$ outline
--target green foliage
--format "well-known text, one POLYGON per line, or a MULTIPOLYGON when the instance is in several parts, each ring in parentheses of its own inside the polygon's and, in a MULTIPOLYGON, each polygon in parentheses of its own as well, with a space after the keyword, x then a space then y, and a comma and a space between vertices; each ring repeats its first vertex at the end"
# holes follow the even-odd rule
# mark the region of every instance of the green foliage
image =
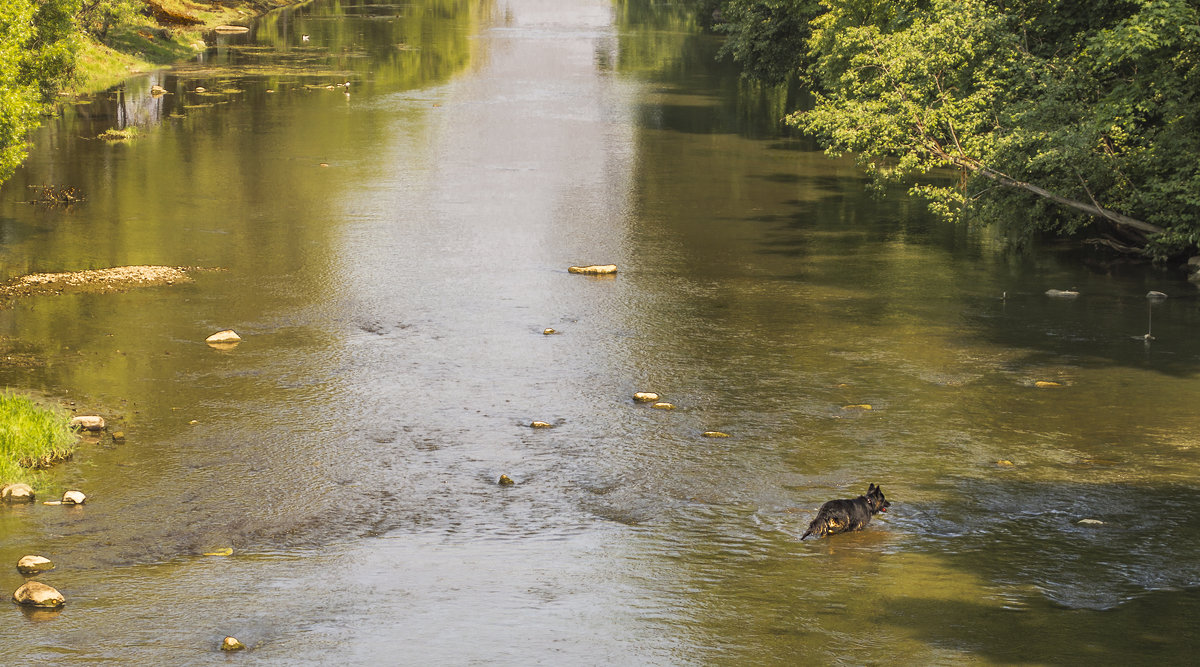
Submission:
POLYGON ((731 58, 742 65, 745 76, 770 84, 781 84, 799 76, 803 67, 807 41, 811 35, 810 21, 821 13, 820 3, 816 0, 726 0, 720 9, 714 29, 729 35, 718 55, 731 58))
POLYGON ((128 26, 138 20, 139 13, 147 6, 140 0, 84 0, 77 18, 80 27, 100 41, 106 43, 111 29, 117 27, 128 26))
POLYGON ((37 125, 37 116, 44 104, 72 74, 78 39, 74 26, 74 16, 79 6, 78 0, 0 0, 0 181, 6 180, 25 156, 25 142, 28 131, 37 125))
POLYGON ((813 110, 791 115, 790 122, 817 136, 831 152, 853 152, 878 183, 922 181, 912 188, 942 214, 1002 225, 1017 240, 1039 233, 1102 233, 1121 243, 1144 246, 1157 258, 1195 251, 1200 237, 1200 4, 1195 0, 1097 0, 1086 4, 1064 0, 824 0, 819 8, 804 0, 725 0, 721 29, 730 35, 723 52, 741 62, 750 76, 777 82, 800 70, 817 96, 813 110), (946 167, 962 172, 961 179, 927 177, 945 172, 946 167))
POLYGON ((17 395, 7 391, 0 394, 0 484, 18 482, 29 482, 31 478, 30 469, 44 466, 67 457, 74 451, 77 438, 70 428, 68 419, 64 413, 40 406, 28 397, 17 395))

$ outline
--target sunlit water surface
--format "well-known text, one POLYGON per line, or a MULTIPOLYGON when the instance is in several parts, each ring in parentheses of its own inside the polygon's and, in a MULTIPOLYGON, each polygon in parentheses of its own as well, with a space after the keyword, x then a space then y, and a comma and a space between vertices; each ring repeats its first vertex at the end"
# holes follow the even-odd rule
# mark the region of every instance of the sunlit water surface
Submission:
MULTIPOLYGON (((409 4, 320 2, 268 17, 246 36, 222 37, 198 62, 127 83, 123 91, 67 110, 36 135, 33 154, 0 201, 0 277, 141 263, 204 267, 191 283, 104 294, 71 293, 14 300, 0 311, 0 381, 104 414, 127 441, 93 440, 46 476, 47 496, 75 487, 89 494, 85 507, 23 506, 0 510, 0 563, 38 552, 59 564, 40 578, 68 596, 61 613, 0 613, 0 645, 20 663, 223 664, 218 642, 229 633, 248 644, 254 660, 272 664, 951 664, 1189 662, 1199 646, 1194 620, 1200 610, 1200 344, 1197 290, 1178 273, 1139 267, 1095 267, 1053 252, 1005 255, 979 234, 935 222, 901 193, 873 200, 851 161, 827 159, 808 142, 778 135, 779 106, 739 87, 735 73, 712 62, 716 47, 676 5, 594 0, 420 0, 409 4), (822 501, 861 494, 879 482, 893 506, 861 533, 798 541, 822 501), (75 186, 87 200, 68 209, 30 205, 29 185, 75 186), (201 341, 223 327, 245 337, 234 350, 215 350, 201 341), (616 278, 570 275, 569 265, 617 263, 616 278), (93 140, 106 127, 136 126, 131 142, 93 140), (634 391, 658 391, 674 411, 633 402, 634 391), (1078 299, 1049 299, 1044 290, 1074 288, 1078 299)), ((0 582, 13 591, 23 579, 9 567, 0 582)))

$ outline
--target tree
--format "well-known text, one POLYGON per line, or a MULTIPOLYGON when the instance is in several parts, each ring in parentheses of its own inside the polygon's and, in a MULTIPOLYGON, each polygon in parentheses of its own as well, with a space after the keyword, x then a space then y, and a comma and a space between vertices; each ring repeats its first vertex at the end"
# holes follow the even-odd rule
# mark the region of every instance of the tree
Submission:
POLYGON ((78 38, 75 30, 74 17, 79 8, 79 0, 0 0, 0 182, 7 179, 26 156, 26 134, 38 125, 38 115, 59 88, 73 72, 78 38))
POLYGON ((810 23, 821 11, 819 0, 727 0, 714 15, 714 30, 729 35, 718 55, 722 57, 730 57, 741 65, 746 76, 770 84, 781 84, 801 77, 804 66, 808 40, 811 35, 810 23))
POLYGON ((927 182, 913 188, 942 212, 1004 223, 1016 238, 1041 230, 1069 234, 1088 228, 1106 232, 1105 244, 1163 257, 1194 250, 1200 242, 1200 71, 1200 27, 1196 0, 1141 0, 1080 3, 1040 0, 827 0, 825 13, 815 19, 808 52, 818 89, 814 109, 791 115, 790 122, 817 135, 833 152, 853 151, 878 181, 907 179, 950 166, 964 175, 957 183, 927 182))

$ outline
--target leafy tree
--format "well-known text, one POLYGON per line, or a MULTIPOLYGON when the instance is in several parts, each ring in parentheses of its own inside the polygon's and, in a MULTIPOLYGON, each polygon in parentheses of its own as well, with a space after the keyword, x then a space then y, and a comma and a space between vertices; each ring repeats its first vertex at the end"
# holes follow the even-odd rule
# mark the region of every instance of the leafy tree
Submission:
POLYGON ((107 40, 110 29, 132 23, 137 19, 139 12, 145 10, 147 5, 143 0, 83 0, 82 5, 77 15, 77 19, 81 28, 103 43, 107 40))
POLYGON ((794 114, 790 121, 821 138, 831 151, 853 151, 878 181, 907 179, 950 166, 964 174, 959 183, 928 182, 913 188, 946 214, 975 214, 980 220, 1004 222, 1017 238, 1042 230, 1069 234, 1088 228, 1106 232, 1105 244, 1164 257, 1196 249, 1200 241, 1200 22, 1196 0, 1139 0, 1078 3, 1059 0, 826 0, 826 12, 813 20, 808 54, 819 89, 814 110, 794 114))
POLYGON ((746 76, 770 84, 782 84, 799 77, 804 66, 807 42, 811 35, 810 23, 821 11, 819 0, 727 0, 714 17, 714 29, 729 35, 719 52, 719 57, 729 57, 741 64, 746 76))
POLYGON ((38 114, 45 104, 73 72, 77 42, 74 19, 80 0, 0 0, 0 181, 6 180, 26 155, 26 134, 38 124, 38 114))

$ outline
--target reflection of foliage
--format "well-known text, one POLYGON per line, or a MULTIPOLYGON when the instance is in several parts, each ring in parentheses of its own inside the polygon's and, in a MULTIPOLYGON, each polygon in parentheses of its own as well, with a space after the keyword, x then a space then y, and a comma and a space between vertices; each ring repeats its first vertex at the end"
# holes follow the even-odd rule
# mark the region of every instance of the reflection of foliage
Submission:
POLYGON ((6 180, 25 155, 25 134, 37 124, 37 116, 42 104, 52 96, 72 72, 77 44, 72 18, 79 0, 0 0, 0 181, 6 180))
MULTIPOLYGON (((338 72, 344 75, 353 73, 378 88, 406 89, 446 79, 465 68, 473 56, 474 40, 469 39, 472 29, 490 9, 490 4, 466 0, 424 0, 406 5, 403 16, 394 16, 395 7, 362 0, 333 0, 320 6, 320 22, 307 20, 316 10, 309 6, 265 15, 255 26, 257 42, 272 45, 284 53, 288 66, 304 68, 314 72, 338 72), (300 47, 291 42, 297 33, 310 34, 310 39, 300 47)), ((277 67, 277 56, 273 56, 272 66, 277 67)))
POLYGON ((84 201, 84 196, 71 186, 27 186, 37 193, 36 197, 28 201, 27 203, 49 206, 69 206, 84 201))

